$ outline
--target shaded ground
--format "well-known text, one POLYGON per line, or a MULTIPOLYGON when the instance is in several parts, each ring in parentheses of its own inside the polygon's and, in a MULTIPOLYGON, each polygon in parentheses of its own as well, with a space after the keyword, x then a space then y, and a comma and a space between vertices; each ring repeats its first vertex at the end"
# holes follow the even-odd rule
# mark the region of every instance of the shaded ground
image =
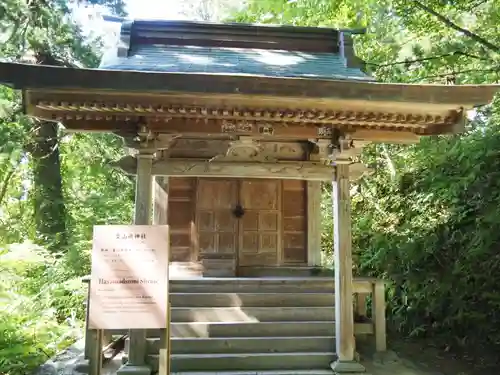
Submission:
POLYGON ((389 340, 389 348, 392 350, 386 355, 380 356, 376 355, 369 349, 374 347, 368 342, 361 344, 358 349, 363 359, 363 363, 371 375, 496 375, 500 374, 500 363, 499 365, 500 355, 493 353, 489 353, 483 352, 481 356, 473 356, 465 353, 459 354, 444 350, 436 346, 432 340, 418 339, 407 340, 399 338, 393 338, 389 340))
MULTIPOLYGON (((500 355, 483 352, 483 356, 473 356, 448 352, 435 346, 432 340, 406 340, 398 338, 390 338, 389 343, 390 351, 382 356, 373 353, 374 344, 368 341, 359 343, 357 350, 361 353, 362 362, 370 375, 500 375, 500 355)), ((75 365, 83 358, 83 339, 39 368, 33 375, 84 375, 80 372, 75 371, 75 365)), ((119 356, 105 367, 102 375, 114 375, 122 362, 119 356)))

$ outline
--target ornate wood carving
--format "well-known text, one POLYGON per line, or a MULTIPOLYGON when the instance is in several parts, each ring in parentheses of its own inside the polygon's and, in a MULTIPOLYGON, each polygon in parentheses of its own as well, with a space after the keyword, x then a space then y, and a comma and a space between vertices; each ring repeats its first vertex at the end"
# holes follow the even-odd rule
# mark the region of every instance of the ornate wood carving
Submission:
POLYGON ((369 141, 361 141, 352 139, 351 134, 346 134, 344 135, 340 135, 336 138, 332 138, 332 140, 318 139, 310 141, 316 144, 316 151, 310 155, 311 160, 320 160, 326 164, 334 163, 337 164, 350 164, 356 161, 357 158, 361 153, 364 146, 370 143, 369 141))
MULTIPOLYGON (((204 177, 265 178, 288 179, 321 180, 331 180, 334 169, 317 162, 299 162, 295 161, 289 162, 282 161, 273 163, 224 161, 215 161, 211 162, 207 160, 197 159, 166 159, 154 161, 152 172, 153 175, 188 177, 204 177)), ((136 174, 136 158, 127 156, 110 165, 120 169, 129 174, 136 174)))
MULTIPOLYGON (((220 154, 222 150, 227 150, 230 146, 231 141, 226 139, 211 139, 189 138, 178 138, 168 151, 168 155, 173 158, 191 158, 210 159, 220 154)), ((259 140, 260 146, 263 154, 269 156, 269 159, 288 160, 305 160, 306 151, 302 142, 293 141, 287 142, 280 142, 263 140, 259 140)))
MULTIPOLYGON (((312 123, 322 125, 359 124, 372 125, 381 124, 398 125, 411 128, 418 128, 424 126, 444 124, 454 125, 457 121, 458 112, 451 112, 447 115, 400 112, 385 112, 346 110, 283 109, 275 108, 226 108, 184 105, 143 104, 106 101, 100 102, 54 101, 38 100, 35 104, 37 109, 56 114, 70 113, 74 116, 79 116, 83 119, 90 117, 110 118, 110 116, 121 114, 131 116, 136 115, 150 117, 160 120, 175 118, 188 118, 204 120, 209 119, 225 119, 220 132, 252 132, 253 128, 259 126, 256 121, 263 125, 261 129, 261 134, 266 134, 270 131, 273 124, 284 122, 312 123)), ((319 127, 318 132, 318 137, 329 136, 329 127, 319 127)))
MULTIPOLYGON (((194 119, 175 118, 168 121, 154 121, 149 117, 146 124, 152 132, 159 133, 180 134, 187 136, 201 138, 209 138, 215 136, 229 138, 236 135, 261 137, 265 134, 259 133, 259 129, 254 127, 253 133, 221 133, 221 119, 209 119, 205 121, 194 119)), ((395 128, 381 123, 375 126, 367 126, 362 124, 338 125, 338 130, 350 133, 355 140, 369 140, 378 142, 401 143, 417 143, 420 136, 429 131, 424 128, 411 128, 399 127, 395 128)), ((72 114, 68 115, 62 113, 50 119, 62 122, 68 131, 90 131, 113 132, 135 132, 137 122, 141 119, 140 116, 110 115, 110 121, 106 120, 100 115, 95 118, 72 114), (80 116, 80 120, 75 119, 80 116)), ((320 139, 331 139, 331 135, 327 137, 318 137, 316 124, 303 124, 295 122, 275 123, 272 127, 272 138, 295 140, 320 139)), ((439 125, 443 133, 447 130, 439 125)), ((269 128, 267 135, 271 138, 269 128)))
POLYGON ((136 136, 132 137, 124 137, 126 147, 136 150, 138 152, 147 154, 148 153, 154 154, 156 151, 163 150, 167 149, 171 147, 175 139, 179 138, 181 136, 177 134, 160 134, 151 132, 146 126, 141 126, 136 136))
POLYGON ((265 150, 261 143, 250 137, 240 137, 240 139, 229 144, 226 154, 216 156, 210 160, 211 162, 218 161, 223 161, 230 162, 235 161, 258 162, 264 163, 269 162, 275 162, 277 159, 265 153, 265 150))

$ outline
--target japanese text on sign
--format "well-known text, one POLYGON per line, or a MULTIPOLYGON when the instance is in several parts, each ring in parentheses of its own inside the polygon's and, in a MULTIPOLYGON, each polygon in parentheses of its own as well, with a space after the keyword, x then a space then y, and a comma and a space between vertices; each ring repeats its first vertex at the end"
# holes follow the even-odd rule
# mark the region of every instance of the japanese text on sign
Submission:
POLYGON ((92 275, 90 287, 90 318, 89 327, 95 329, 129 329, 166 328, 166 316, 168 285, 167 275, 168 263, 168 226, 132 226, 94 226, 94 232, 92 258, 92 275))

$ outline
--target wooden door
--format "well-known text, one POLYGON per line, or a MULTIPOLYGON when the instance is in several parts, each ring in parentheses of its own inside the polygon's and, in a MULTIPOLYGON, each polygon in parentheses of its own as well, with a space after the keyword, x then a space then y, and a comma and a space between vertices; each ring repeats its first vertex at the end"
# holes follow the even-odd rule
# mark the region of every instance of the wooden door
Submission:
POLYGON ((236 265, 236 255, 238 229, 237 220, 233 214, 233 210, 238 200, 238 189, 237 180, 231 179, 212 179, 200 178, 198 181, 197 193, 196 216, 198 235, 198 252, 199 258, 204 267, 206 276, 234 276, 236 265))
POLYGON ((274 266, 279 265, 281 244, 281 180, 275 180, 257 179, 249 180, 240 180, 240 203, 244 211, 244 215, 239 221, 239 243, 238 266, 274 266))

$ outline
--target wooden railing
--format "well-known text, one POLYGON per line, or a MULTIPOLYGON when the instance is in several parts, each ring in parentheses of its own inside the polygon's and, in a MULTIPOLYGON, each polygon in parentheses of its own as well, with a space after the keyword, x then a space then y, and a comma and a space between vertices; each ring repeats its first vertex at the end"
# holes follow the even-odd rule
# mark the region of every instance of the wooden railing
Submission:
POLYGON ((353 284, 353 292, 355 296, 354 301, 355 323, 355 334, 374 334, 375 338, 375 345, 376 351, 387 351, 386 334, 386 316, 385 312, 386 308, 385 299, 385 286, 384 281, 376 278, 371 278, 355 277, 353 284), (368 317, 368 308, 367 299, 371 296, 371 313, 368 317), (356 328, 361 326, 365 328, 362 331, 356 328))

